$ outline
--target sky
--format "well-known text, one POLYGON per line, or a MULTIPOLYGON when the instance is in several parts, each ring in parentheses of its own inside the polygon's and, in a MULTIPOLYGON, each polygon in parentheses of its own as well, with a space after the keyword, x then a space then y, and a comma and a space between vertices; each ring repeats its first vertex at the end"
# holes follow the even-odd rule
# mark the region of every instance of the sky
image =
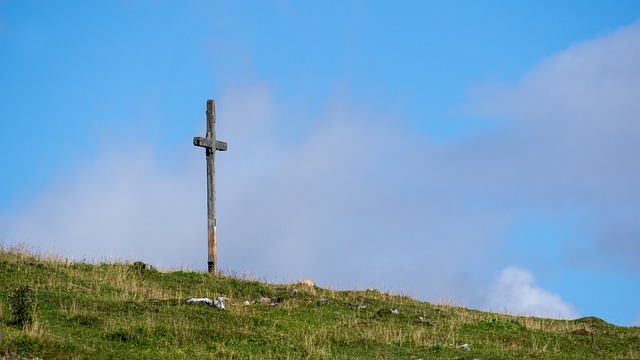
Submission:
POLYGON ((204 149, 193 146, 193 136, 204 136, 206 99, 217 100, 217 135, 229 148, 216 156, 218 252, 219 268, 226 274, 282 283, 308 278, 320 286, 336 289, 379 289, 428 301, 505 313, 566 319, 595 316, 621 326, 640 326, 640 167, 636 158, 640 151, 640 2, 634 1, 300 1, 68 1, 0 0, 0 242, 4 247, 23 246, 35 252, 61 255, 80 261, 144 261, 160 268, 206 271, 206 171, 204 149))

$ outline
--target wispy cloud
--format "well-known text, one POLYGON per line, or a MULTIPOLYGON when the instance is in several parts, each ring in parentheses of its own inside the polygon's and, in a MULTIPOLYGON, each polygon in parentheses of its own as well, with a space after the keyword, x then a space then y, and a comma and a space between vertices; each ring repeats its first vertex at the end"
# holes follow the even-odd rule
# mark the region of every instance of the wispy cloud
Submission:
POLYGON ((161 159, 145 146, 140 147, 113 141, 114 148, 105 150, 93 162, 71 170, 69 174, 62 175, 60 181, 32 203, 26 205, 19 213, 1 215, 0 220, 5 240, 13 243, 22 242, 40 251, 53 251, 80 259, 100 261, 110 257, 123 259, 140 259, 166 266, 192 265, 197 248, 197 239, 204 236, 206 230, 201 221, 204 205, 196 200, 195 192, 204 184, 200 177, 192 176, 196 172, 195 163, 187 158, 181 167, 170 168, 162 164, 161 159))
POLYGON ((498 196, 512 196, 520 207, 534 207, 538 211, 550 213, 578 207, 586 216, 584 227, 592 237, 579 240, 593 245, 594 253, 583 253, 579 244, 568 244, 567 260, 591 265, 614 260, 626 265, 628 270, 639 273, 640 267, 634 256, 640 251, 640 225, 635 221, 640 197, 637 185, 640 181, 640 169, 636 164, 636 155, 640 150, 640 122, 636 121, 640 108, 636 94, 640 93, 640 71, 636 60, 640 55, 640 22, 607 36, 580 44, 546 60, 532 71, 522 82, 514 86, 482 87, 476 89, 473 103, 470 107, 477 114, 505 119, 503 133, 492 139, 475 139, 469 150, 478 149, 492 150, 479 152, 478 159, 470 170, 490 175, 490 179, 478 179, 494 187, 498 196), (491 141, 498 145, 488 146, 486 141, 491 141))
POLYGON ((462 197, 447 195, 449 191, 437 149, 420 138, 402 132, 399 118, 367 111, 339 102, 317 116, 314 127, 297 141, 290 141, 277 136, 267 124, 283 128, 281 121, 296 121, 283 109, 273 105, 269 89, 262 87, 259 93, 245 89, 231 90, 227 96, 246 99, 242 102, 222 99, 219 113, 228 125, 220 124, 220 134, 224 132, 231 148, 220 163, 220 172, 228 175, 220 178, 219 193, 220 211, 220 237, 230 240, 219 250, 229 255, 234 263, 281 278, 313 277, 321 283, 333 286, 383 286, 428 296, 450 295, 452 287, 472 288, 464 275, 481 255, 491 256, 487 246, 497 234, 494 226, 484 226, 501 221, 494 213, 478 218, 479 209, 471 206, 461 210, 462 197), (439 272, 424 288, 424 275, 439 272), (465 222, 469 227, 456 226, 458 222, 465 222))

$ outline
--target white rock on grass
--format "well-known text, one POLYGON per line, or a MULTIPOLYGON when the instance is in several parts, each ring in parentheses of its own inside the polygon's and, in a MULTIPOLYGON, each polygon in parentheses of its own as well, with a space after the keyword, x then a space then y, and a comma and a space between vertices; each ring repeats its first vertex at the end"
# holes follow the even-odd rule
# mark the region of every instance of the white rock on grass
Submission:
POLYGON ((271 299, 264 297, 263 297, 255 301, 259 304, 264 305, 270 305, 272 303, 271 299))
POLYGON ((212 300, 208 298, 191 298, 187 300, 184 302, 189 303, 193 303, 202 302, 208 305, 208 306, 217 308, 221 309, 225 309, 224 303, 222 301, 223 298, 212 300))

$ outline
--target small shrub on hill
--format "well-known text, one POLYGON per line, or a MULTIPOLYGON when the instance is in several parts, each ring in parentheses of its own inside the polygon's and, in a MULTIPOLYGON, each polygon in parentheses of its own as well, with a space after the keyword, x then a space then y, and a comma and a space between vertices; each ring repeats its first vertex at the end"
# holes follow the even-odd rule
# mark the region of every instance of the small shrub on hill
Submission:
POLYGON ((33 321, 33 290, 28 286, 23 286, 18 288, 8 296, 13 318, 13 323, 18 326, 23 326, 31 324, 33 321))

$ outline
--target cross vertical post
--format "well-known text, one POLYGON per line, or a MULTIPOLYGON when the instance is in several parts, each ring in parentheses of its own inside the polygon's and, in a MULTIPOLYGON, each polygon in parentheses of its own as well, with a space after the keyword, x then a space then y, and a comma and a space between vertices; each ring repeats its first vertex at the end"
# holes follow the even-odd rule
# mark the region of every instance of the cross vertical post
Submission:
POLYGON ((207 172, 207 201, 208 223, 208 273, 217 274, 217 249, 216 226, 216 220, 215 197, 216 193, 215 186, 215 151, 227 151, 227 143, 216 139, 215 123, 216 121, 216 105, 215 100, 208 100, 206 114, 207 124, 206 137, 194 137, 193 142, 195 146, 204 147, 206 152, 207 172))

